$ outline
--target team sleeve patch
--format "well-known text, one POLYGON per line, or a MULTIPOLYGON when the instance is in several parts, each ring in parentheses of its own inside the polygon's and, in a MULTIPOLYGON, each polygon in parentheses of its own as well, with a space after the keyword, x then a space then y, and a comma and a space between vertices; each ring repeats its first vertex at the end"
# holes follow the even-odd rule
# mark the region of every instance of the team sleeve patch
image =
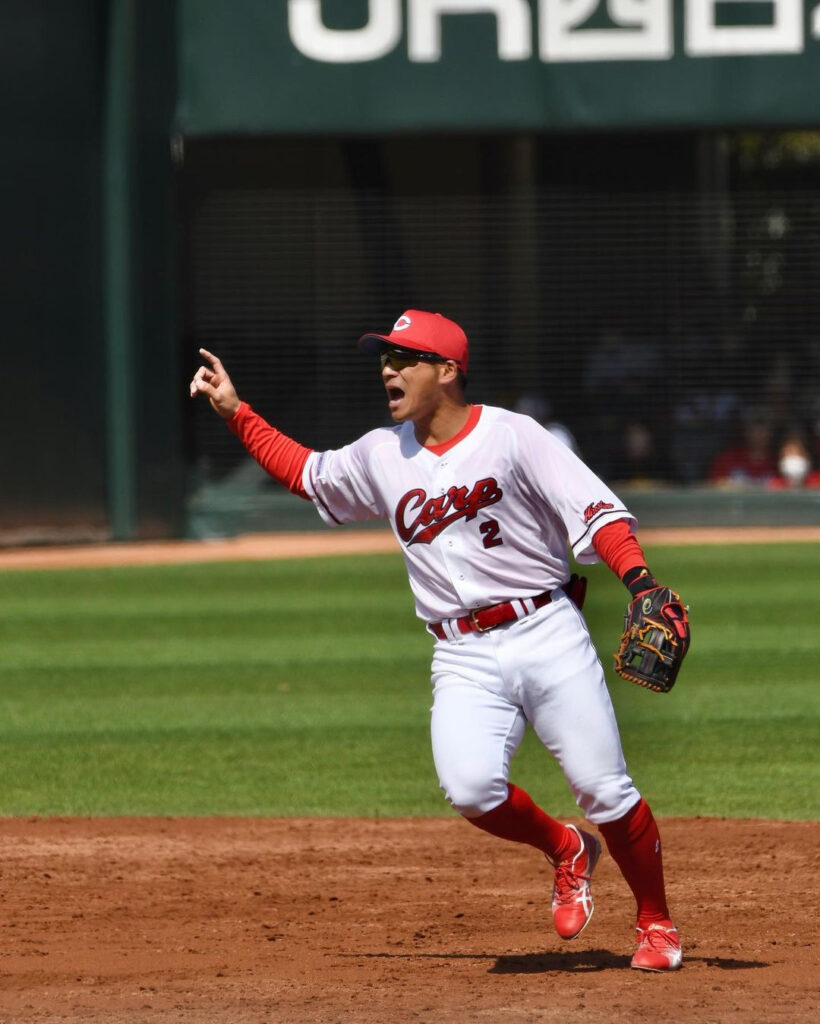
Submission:
POLYGON ((582 528, 577 536, 569 539, 571 547, 576 559, 587 552, 592 559, 597 561, 597 554, 595 554, 592 539, 596 532, 607 523, 622 519, 634 522, 634 517, 622 504, 606 501, 596 501, 587 505, 582 514, 582 528))
POLYGON ((585 508, 583 516, 584 523, 588 524, 603 511, 611 510, 615 507, 613 503, 603 500, 591 503, 585 508))

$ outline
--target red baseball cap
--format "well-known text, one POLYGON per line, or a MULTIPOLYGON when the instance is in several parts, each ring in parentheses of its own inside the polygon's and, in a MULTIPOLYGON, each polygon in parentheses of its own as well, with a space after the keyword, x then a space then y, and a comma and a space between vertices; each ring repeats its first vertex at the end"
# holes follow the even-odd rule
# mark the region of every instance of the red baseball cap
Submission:
POLYGON ((358 345, 362 351, 371 353, 382 352, 386 347, 431 353, 457 362, 466 375, 469 356, 468 340, 464 331, 459 325, 440 314, 410 309, 404 312, 396 321, 389 335, 366 334, 359 338, 358 345))

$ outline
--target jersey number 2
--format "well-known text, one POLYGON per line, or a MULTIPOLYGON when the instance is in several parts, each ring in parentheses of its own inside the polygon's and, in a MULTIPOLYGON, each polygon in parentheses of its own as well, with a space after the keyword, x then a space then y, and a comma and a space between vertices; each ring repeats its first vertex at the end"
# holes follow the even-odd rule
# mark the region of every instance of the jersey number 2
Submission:
POLYGON ((479 529, 484 538, 483 545, 486 549, 497 546, 504 544, 502 539, 499 534, 500 528, 498 521, 491 519, 481 523, 479 529))

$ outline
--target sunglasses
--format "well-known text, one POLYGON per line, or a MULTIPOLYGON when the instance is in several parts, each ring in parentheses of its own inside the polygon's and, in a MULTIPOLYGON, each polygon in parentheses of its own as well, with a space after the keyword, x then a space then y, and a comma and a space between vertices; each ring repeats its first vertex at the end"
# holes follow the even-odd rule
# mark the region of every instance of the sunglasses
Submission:
POLYGON ((397 372, 416 365, 420 362, 441 363, 448 361, 433 353, 406 350, 392 349, 381 352, 380 356, 381 368, 388 366, 397 372))

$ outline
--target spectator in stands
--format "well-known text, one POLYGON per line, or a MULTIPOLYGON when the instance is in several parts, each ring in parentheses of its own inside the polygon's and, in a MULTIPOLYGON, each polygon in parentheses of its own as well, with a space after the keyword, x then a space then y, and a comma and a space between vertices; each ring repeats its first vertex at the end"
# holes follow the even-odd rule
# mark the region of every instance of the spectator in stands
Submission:
POLYGON ((668 462, 661 451, 658 440, 645 422, 639 419, 631 419, 620 425, 620 449, 614 453, 611 473, 614 479, 623 484, 635 486, 643 486, 661 483, 669 477, 668 462))
POLYGON ((576 439, 567 426, 553 418, 552 404, 549 399, 542 395, 533 393, 525 393, 518 398, 514 405, 514 411, 533 418, 574 453, 580 457, 580 451, 576 439))
POLYGON ((767 484, 777 473, 777 460, 771 421, 765 410, 753 409, 746 414, 741 442, 728 447, 717 456, 712 465, 709 477, 711 483, 726 486, 759 486, 767 484))
POLYGON ((740 399, 730 387, 698 388, 693 385, 685 390, 673 409, 673 429, 671 433, 670 454, 676 477, 680 482, 687 484, 699 483, 709 475, 710 467, 721 449, 720 440, 737 411, 740 399))
POLYGON ((799 429, 792 429, 785 436, 778 451, 778 473, 767 483, 769 488, 779 490, 809 488, 820 488, 820 472, 814 467, 810 451, 803 434, 799 429))

